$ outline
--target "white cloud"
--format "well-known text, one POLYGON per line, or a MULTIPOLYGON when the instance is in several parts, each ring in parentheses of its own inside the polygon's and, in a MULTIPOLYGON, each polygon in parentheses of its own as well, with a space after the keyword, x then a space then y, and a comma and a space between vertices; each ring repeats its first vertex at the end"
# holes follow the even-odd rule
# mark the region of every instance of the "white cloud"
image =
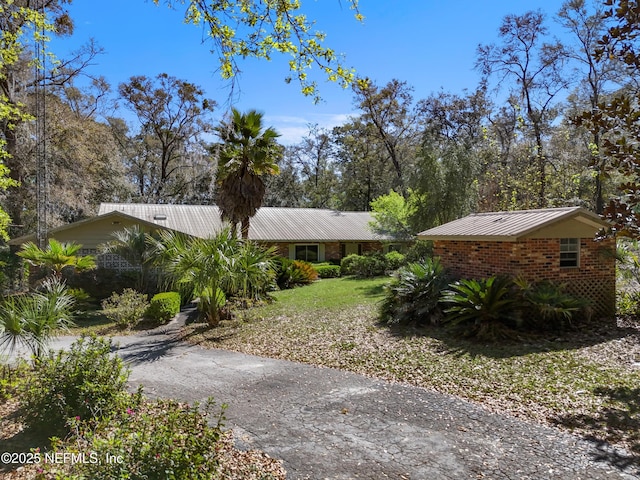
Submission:
POLYGON ((336 126, 341 125, 348 121, 352 114, 348 113, 332 114, 312 114, 302 116, 291 116, 281 115, 265 116, 265 124, 272 126, 282 135, 279 138, 279 143, 286 145, 292 145, 300 142, 309 132, 309 126, 317 124, 320 128, 324 128, 329 130, 336 126))

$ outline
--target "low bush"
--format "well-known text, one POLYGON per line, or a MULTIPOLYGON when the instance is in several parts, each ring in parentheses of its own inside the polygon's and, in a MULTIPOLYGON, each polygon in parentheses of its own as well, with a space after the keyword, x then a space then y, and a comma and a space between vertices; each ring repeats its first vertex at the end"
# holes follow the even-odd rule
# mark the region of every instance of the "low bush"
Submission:
POLYGON ((588 306, 588 302, 569 294, 564 291, 565 286, 548 281, 532 283, 522 279, 516 279, 515 283, 519 290, 519 295, 522 302, 523 319, 528 327, 543 331, 558 330, 570 326, 577 315, 588 306))
POLYGON ((145 316, 153 320, 164 323, 168 321, 180 312, 181 298, 179 292, 163 292, 157 294, 152 297, 149 307, 146 312, 145 316))
POLYGON ((387 270, 397 270, 405 264, 405 255, 396 251, 392 251, 385 254, 385 258, 387 265, 387 270))
POLYGON ((309 284, 318 279, 318 273, 312 264, 308 262, 280 257, 275 261, 276 267, 276 283, 280 289, 286 289, 309 284))
POLYGON ((76 310, 81 311, 90 308, 94 306, 95 299, 88 293, 82 288, 69 288, 67 291, 69 295, 73 298, 75 302, 75 306, 76 310))
POLYGON ((30 368, 25 360, 20 360, 14 364, 2 364, 0 367, 0 402, 12 397, 19 388, 22 379, 26 378, 28 376, 30 368))
POLYGON ((98 300, 102 300, 108 297, 114 292, 121 292, 125 289, 130 288, 134 288, 136 283, 137 272, 131 271, 118 272, 114 270, 100 267, 96 269, 77 273, 71 272, 64 272, 65 281, 69 288, 82 288, 92 297, 98 300))
POLYGON ((407 263, 419 262, 424 260, 433 256, 433 242, 429 240, 417 240, 407 251, 405 255, 405 259, 407 263))
POLYGON ((335 278, 340 277, 341 269, 339 265, 321 264, 314 264, 314 267, 316 270, 319 278, 335 278))
POLYGON ((44 353, 50 340, 58 334, 61 330, 65 330, 72 325, 75 312, 74 298, 69 294, 64 282, 52 277, 44 281, 39 291, 7 297, 0 306, 0 345, 13 349, 17 345, 21 344, 29 349, 34 356, 39 357, 44 353))
POLYGON ((120 328, 130 328, 139 322, 149 307, 148 298, 146 294, 139 293, 132 289, 125 289, 122 294, 114 293, 108 298, 102 301, 102 308, 105 316, 116 323, 120 328))
POLYGON ((84 431, 81 424, 75 429, 79 434, 75 440, 79 450, 95 452, 97 459, 117 458, 122 461, 76 463, 72 468, 72 473, 80 477, 98 480, 129 479, 206 479, 217 478, 218 465, 216 444, 220 441, 224 407, 220 413, 213 415, 215 405, 210 399, 202 409, 198 403, 190 406, 171 400, 160 400, 153 402, 145 402, 123 409, 118 420, 99 429, 84 431))
POLYGON ((349 267, 352 275, 361 278, 369 278, 384 275, 387 269, 387 262, 384 255, 380 253, 373 253, 360 256, 356 256, 349 267))
POLYGON ((342 259, 340 264, 341 270, 342 275, 355 275, 354 266, 356 262, 360 256, 356 254, 349 254, 342 259))
POLYGON ((617 293, 616 304, 616 310, 619 315, 628 316, 640 316, 640 291, 620 291, 617 293))
POLYGON ((442 301, 446 304, 444 320, 449 323, 465 327, 465 334, 474 337, 484 340, 495 340, 514 336, 513 329, 517 324, 516 311, 516 298, 513 281, 506 277, 492 277, 487 279, 477 280, 463 279, 452 284, 442 293, 442 301))
POLYGON ((129 397, 126 391, 126 386, 129 374, 120 358, 111 354, 111 342, 106 340, 94 337, 89 338, 83 337, 76 341, 68 351, 60 351, 41 358, 34 369, 29 380, 24 382, 20 393, 23 407, 25 425, 41 433, 60 434, 66 431, 65 426, 71 417, 94 424, 97 419, 111 416, 119 410, 129 397))
POLYGON ((439 302, 442 291, 447 287, 449 280, 448 275, 438 258, 432 259, 428 258, 421 262, 411 263, 399 269, 396 273, 394 280, 385 288, 385 296, 380 305, 380 315, 382 320, 390 324, 414 324, 437 323, 442 314, 439 302))

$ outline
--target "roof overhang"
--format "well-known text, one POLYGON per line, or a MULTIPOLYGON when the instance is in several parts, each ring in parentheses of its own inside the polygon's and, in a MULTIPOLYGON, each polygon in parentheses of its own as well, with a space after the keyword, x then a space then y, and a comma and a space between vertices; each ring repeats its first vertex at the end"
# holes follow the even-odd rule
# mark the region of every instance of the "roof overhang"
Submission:
MULTIPOLYGON (((124 213, 119 211, 112 211, 107 213, 93 217, 68 224, 51 229, 47 231, 47 237, 54 236, 55 234, 76 228, 111 219, 115 219, 119 218, 123 220, 127 220, 134 223, 143 225, 153 229, 171 230, 167 228, 152 222, 147 221, 124 213)), ((9 240, 8 245, 21 245, 27 242, 36 240, 36 234, 29 234, 9 240)))

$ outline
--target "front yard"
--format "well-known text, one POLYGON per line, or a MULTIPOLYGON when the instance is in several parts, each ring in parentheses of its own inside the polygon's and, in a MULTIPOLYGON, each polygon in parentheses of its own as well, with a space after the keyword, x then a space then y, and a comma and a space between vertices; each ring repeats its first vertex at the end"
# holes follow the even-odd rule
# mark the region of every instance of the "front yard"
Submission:
POLYGON ((619 321, 617 325, 592 325, 552 336, 526 338, 507 344, 484 344, 460 339, 444 328, 432 327, 422 329, 392 328, 378 324, 377 306, 388 278, 361 280, 341 278, 322 280, 306 287, 276 292, 274 303, 238 313, 236 319, 223 321, 219 328, 209 329, 201 324, 190 324, 183 334, 186 340, 206 346, 348 370, 358 373, 429 388, 480 403, 489 409, 552 425, 627 448, 640 457, 640 324, 619 321))

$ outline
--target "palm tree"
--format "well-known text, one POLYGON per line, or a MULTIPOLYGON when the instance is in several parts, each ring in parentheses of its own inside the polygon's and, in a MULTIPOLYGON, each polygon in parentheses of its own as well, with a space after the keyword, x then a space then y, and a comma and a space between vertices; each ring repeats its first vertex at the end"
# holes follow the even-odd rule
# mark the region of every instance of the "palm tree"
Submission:
POLYGON ((150 271, 149 252, 149 245, 147 241, 147 235, 143 229, 137 225, 112 233, 113 239, 105 244, 100 245, 100 252, 104 253, 117 254, 127 261, 131 266, 136 268, 138 275, 136 289, 141 292, 146 290, 148 286, 148 279, 150 271))
POLYGON ((53 271, 53 276, 61 280, 63 269, 69 267, 78 272, 92 269, 96 267, 95 258, 90 255, 82 256, 76 255, 83 246, 74 242, 61 242, 52 238, 50 238, 46 248, 42 249, 32 242, 28 242, 23 245, 21 251, 16 254, 23 258, 30 264, 37 267, 43 267, 53 271))
POLYGON ((221 311, 226 302, 225 291, 229 291, 233 279, 231 273, 234 252, 237 248, 238 240, 227 227, 210 239, 190 237, 183 234, 171 231, 161 231, 158 239, 154 241, 154 255, 165 271, 178 287, 186 287, 193 292, 193 296, 199 299, 198 307, 202 315, 211 326, 217 326, 221 317, 221 311))
POLYGON ((233 235, 236 233, 237 225, 241 224, 242 239, 248 238, 250 221, 262 204, 265 192, 264 176, 280 173, 277 162, 281 155, 281 150, 275 139, 280 135, 271 127, 264 129, 262 124, 263 114, 253 110, 243 114, 232 107, 232 119, 228 122, 223 122, 215 129, 223 143, 219 148, 217 183, 218 187, 217 200, 222 219, 231 223, 233 235))
POLYGON ((27 347, 36 358, 40 358, 52 338, 61 330, 65 330, 73 323, 74 299, 68 292, 65 285, 59 278, 54 276, 44 282, 42 292, 36 292, 8 297, 3 303, 0 309, 0 346, 13 350, 15 346, 21 344, 27 347))
POLYGON ((241 242, 228 226, 212 237, 207 239, 191 237, 174 231, 161 231, 157 239, 150 240, 154 245, 153 254, 158 263, 173 281, 175 286, 193 292, 193 297, 198 298, 198 306, 201 314, 211 326, 217 326, 221 317, 221 312, 226 303, 227 297, 258 298, 273 287, 275 274, 273 268, 274 249, 263 249, 251 242, 241 242))

